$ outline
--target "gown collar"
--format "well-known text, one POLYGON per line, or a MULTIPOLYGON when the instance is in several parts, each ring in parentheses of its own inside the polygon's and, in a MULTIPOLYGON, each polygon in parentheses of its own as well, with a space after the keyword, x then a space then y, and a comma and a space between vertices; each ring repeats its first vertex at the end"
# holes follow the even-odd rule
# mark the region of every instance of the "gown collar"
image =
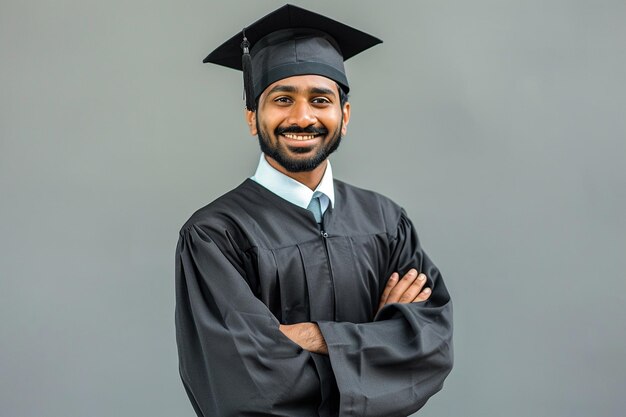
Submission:
POLYGON ((303 208, 307 208, 313 196, 320 198, 322 213, 329 207, 334 207, 334 202, 335 196, 334 191, 332 169, 329 160, 321 181, 315 190, 313 190, 277 170, 268 163, 262 152, 255 174, 250 179, 291 203, 303 208))

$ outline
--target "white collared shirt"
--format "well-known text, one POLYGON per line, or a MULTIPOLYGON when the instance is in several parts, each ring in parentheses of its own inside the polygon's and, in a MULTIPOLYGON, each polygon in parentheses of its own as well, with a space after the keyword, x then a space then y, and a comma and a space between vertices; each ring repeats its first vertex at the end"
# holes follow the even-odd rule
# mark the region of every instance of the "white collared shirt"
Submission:
POLYGON ((330 161, 328 161, 323 177, 314 191, 303 184, 293 179, 277 170, 268 163, 262 152, 255 174, 250 179, 261 185, 280 197, 298 206, 306 209, 314 195, 320 199, 321 212, 324 213, 329 206, 334 208, 334 191, 332 170, 330 161))

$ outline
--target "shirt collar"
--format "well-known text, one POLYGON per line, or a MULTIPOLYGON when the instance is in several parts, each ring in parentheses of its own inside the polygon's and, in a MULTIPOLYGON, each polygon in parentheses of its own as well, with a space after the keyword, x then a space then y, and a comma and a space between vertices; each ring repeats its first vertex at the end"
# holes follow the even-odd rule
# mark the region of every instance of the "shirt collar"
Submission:
MULTIPOLYGON (((328 198, 328 202, 322 201, 322 206, 327 206, 334 207, 334 200, 335 196, 334 191, 332 170, 330 161, 328 161, 323 177, 316 189, 312 190, 303 184, 293 179, 277 170, 268 163, 263 153, 261 156, 255 174, 251 179, 282 198, 302 208, 307 208, 315 192, 317 197, 320 193, 328 198)), ((322 207, 323 212, 326 207, 322 207)))

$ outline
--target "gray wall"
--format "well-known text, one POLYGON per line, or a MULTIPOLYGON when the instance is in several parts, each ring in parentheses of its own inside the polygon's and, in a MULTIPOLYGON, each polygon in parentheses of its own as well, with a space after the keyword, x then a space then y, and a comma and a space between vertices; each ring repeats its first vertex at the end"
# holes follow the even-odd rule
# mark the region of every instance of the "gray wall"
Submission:
MULTIPOLYGON (((626 280, 626 4, 623 0, 473 1, 324 1, 297 3, 381 36, 386 42, 347 63, 352 89, 353 116, 346 141, 332 162, 337 177, 388 194, 404 206, 417 224, 425 247, 443 271, 456 303, 456 366, 444 389, 421 411, 420 416, 509 417, 550 416, 623 416, 626 408, 626 280)), ((259 149, 242 124, 241 74, 200 63, 205 54, 245 24, 282 4, 277 1, 87 1, 1 0, 0 15, 0 415, 10 417, 193 416, 178 377, 173 322, 173 256, 179 227, 193 211, 234 186, 253 172, 259 149)))

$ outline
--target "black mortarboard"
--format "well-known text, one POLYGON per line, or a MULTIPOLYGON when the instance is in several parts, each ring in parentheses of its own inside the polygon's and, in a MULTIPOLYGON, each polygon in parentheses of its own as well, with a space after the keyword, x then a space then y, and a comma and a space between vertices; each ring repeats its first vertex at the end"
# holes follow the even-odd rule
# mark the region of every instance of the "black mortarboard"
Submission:
POLYGON ((285 5, 245 28, 209 54, 202 62, 212 63, 243 71, 246 100, 246 108, 254 110, 256 100, 266 87, 278 80, 296 75, 312 74, 325 76, 337 82, 347 94, 349 88, 343 61, 383 41, 377 38, 329 18, 292 5, 285 5))

